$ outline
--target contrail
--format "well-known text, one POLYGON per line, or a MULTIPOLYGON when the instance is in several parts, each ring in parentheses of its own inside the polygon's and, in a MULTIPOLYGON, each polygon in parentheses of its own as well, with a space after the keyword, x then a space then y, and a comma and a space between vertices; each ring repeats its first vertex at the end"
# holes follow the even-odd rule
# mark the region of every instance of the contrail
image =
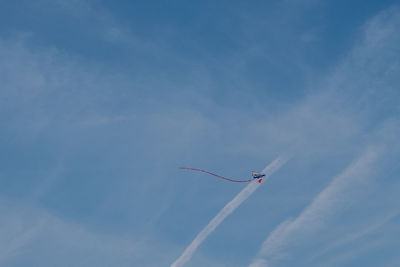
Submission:
POLYGON ((309 234, 308 235, 321 229, 327 219, 335 214, 336 210, 340 209, 344 205, 348 205, 350 195, 346 195, 346 190, 366 179, 371 171, 371 169, 379 154, 375 149, 369 149, 361 156, 341 173, 333 179, 329 185, 316 196, 313 200, 301 213, 295 220, 289 219, 281 223, 267 238, 262 245, 260 250, 257 256, 248 267, 255 267, 268 266, 267 258, 273 258, 281 254, 279 249, 290 242, 290 238, 295 239, 295 233, 309 234))
MULTIPOLYGON (((252 182, 244 188, 241 192, 236 195, 236 197, 227 204, 208 224, 195 238, 191 243, 185 250, 181 256, 173 263, 172 263, 171 267, 179 267, 184 265, 192 256, 196 250, 201 244, 216 228, 225 218, 229 215, 258 188, 261 184, 256 182, 252 182)), ((288 158, 286 157, 278 157, 278 158, 265 167, 265 168, 262 172, 266 174, 265 180, 273 173, 278 170, 281 166, 287 162, 288 158)))

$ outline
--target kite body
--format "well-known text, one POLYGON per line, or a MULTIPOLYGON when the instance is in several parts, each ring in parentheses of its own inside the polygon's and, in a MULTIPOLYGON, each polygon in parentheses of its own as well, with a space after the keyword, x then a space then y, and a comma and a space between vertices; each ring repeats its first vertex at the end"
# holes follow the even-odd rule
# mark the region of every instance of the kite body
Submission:
POLYGON ((262 179, 262 177, 265 177, 266 175, 262 173, 258 173, 254 171, 252 171, 253 180, 254 179, 258 179, 258 182, 261 183, 262 179))

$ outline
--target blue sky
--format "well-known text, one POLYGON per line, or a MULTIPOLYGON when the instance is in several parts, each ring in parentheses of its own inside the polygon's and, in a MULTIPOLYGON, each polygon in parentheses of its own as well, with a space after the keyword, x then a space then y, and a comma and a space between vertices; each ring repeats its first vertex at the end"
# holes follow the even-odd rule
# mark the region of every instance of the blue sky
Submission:
POLYGON ((195 253, 187 266, 399 266, 400 235, 399 182, 400 86, 400 8, 395 1, 256 1, 249 3, 234 1, 191 1, 149 1, 134 4, 130 1, 70 0, 2 1, 0 5, 0 172, 0 266, 168 266, 180 255, 196 235, 244 186, 198 174, 177 170, 181 166, 207 169, 232 178, 248 177, 251 170, 260 170, 282 153, 293 157, 214 231, 195 253))

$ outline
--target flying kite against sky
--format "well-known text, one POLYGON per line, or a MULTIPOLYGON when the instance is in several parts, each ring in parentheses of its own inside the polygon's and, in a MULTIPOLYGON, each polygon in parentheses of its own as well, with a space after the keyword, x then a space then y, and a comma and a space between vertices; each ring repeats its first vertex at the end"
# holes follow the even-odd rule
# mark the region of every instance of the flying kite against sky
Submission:
POLYGON ((261 183, 262 179, 262 177, 266 177, 264 173, 258 173, 254 171, 252 171, 252 177, 254 178, 247 180, 237 180, 224 177, 211 172, 200 169, 183 167, 180 167, 180 169, 198 171, 203 172, 217 177, 219 178, 233 182, 250 182, 254 180, 254 179, 258 179, 258 182, 261 183))
MULTIPOLYGON (((201 244, 218 226, 225 218, 229 215, 242 203, 257 190, 260 185, 256 183, 250 183, 244 188, 227 204, 222 208, 219 212, 206 226, 195 238, 182 254, 176 261, 172 263, 171 267, 179 267, 184 265, 190 259, 197 249, 201 244)), ((264 176, 268 175, 267 177, 271 175, 276 171, 290 159, 287 157, 278 157, 264 168, 264 169, 260 175, 264 176)))
POLYGON ((16 267, 23 266, 95 267, 167 266, 184 254, 180 261, 192 267, 215 266, 236 267, 265 264, 269 266, 400 266, 400 141, 400 50, 400 0, 312 1, 145 1, 51 0, 29 1, 1 0, 0 9, 0 266, 16 267), (272 159, 284 151, 294 156, 286 167, 282 167, 278 177, 263 169, 265 159, 272 159), (249 172, 255 170, 265 174, 260 184, 249 172), (201 168, 197 170, 179 170, 180 166, 201 168), (244 205, 232 212, 239 202, 244 205), (244 167, 244 173, 233 172, 244 167))

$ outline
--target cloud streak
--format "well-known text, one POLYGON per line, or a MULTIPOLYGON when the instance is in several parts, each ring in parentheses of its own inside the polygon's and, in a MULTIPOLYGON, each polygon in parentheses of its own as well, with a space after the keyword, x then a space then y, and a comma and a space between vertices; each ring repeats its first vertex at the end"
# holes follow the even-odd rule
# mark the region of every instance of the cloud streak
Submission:
POLYGON ((379 152, 371 148, 368 150, 353 163, 343 171, 340 175, 336 176, 326 188, 316 196, 309 206, 294 220, 287 220, 281 223, 267 238, 264 242, 257 256, 249 266, 253 267, 268 266, 268 260, 278 259, 284 257, 281 250, 286 245, 296 236, 296 242, 307 236, 309 236, 316 232, 323 227, 327 219, 335 214, 335 211, 344 206, 348 205, 348 198, 346 192, 352 186, 356 183, 361 184, 364 178, 368 176, 372 165, 378 157, 379 152))
MULTIPOLYGON (((202 243, 222 222, 225 218, 229 215, 243 202, 258 189, 261 184, 255 182, 251 182, 232 200, 211 220, 208 224, 195 238, 182 254, 171 266, 174 267, 179 267, 184 265, 190 259, 197 249, 202 243)), ((283 165, 287 162, 288 158, 286 157, 279 157, 265 167, 262 172, 266 174, 266 179, 276 171, 283 165)))

